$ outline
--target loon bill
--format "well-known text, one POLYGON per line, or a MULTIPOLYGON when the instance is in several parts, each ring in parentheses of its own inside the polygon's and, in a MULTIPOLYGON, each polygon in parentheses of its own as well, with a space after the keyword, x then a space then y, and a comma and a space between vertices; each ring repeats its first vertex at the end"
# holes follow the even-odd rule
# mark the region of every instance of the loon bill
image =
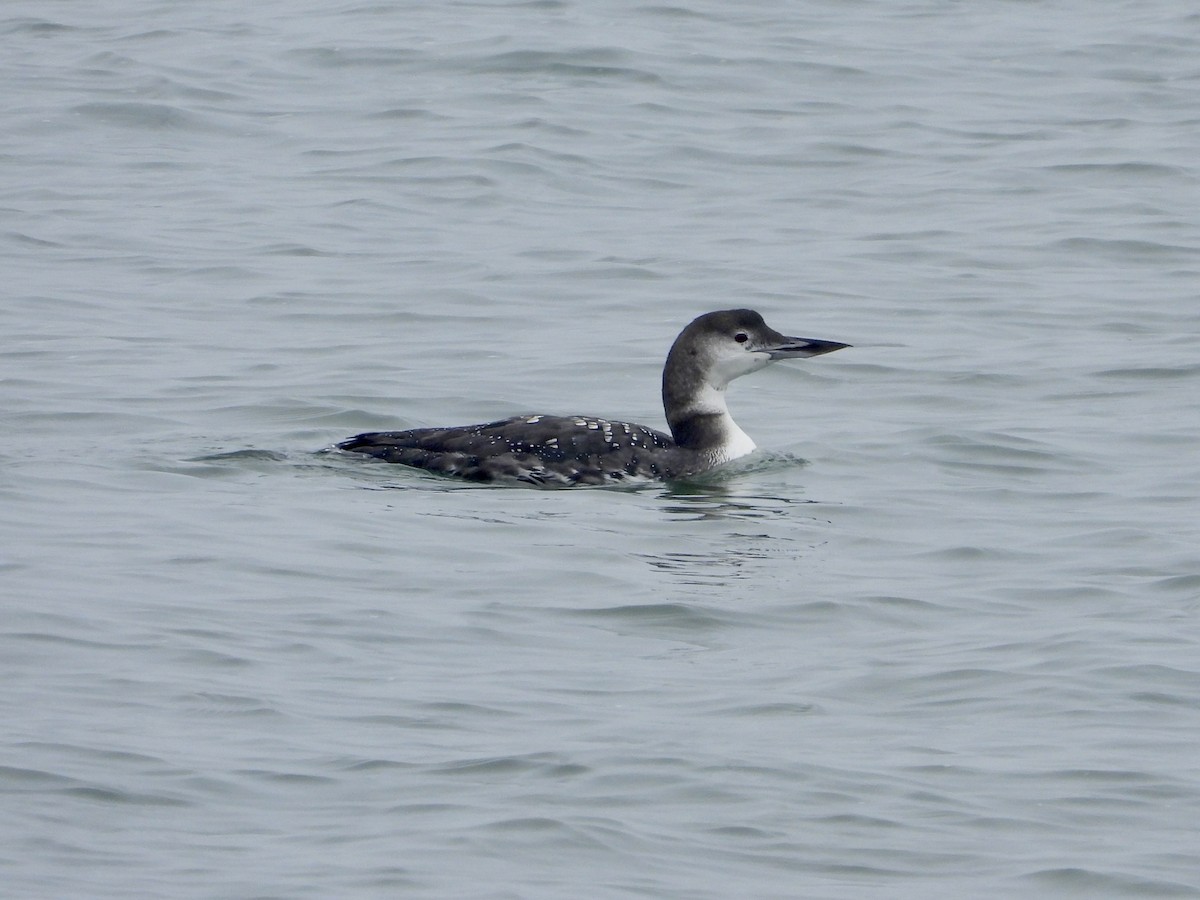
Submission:
POLYGON ((523 415, 477 425, 360 434, 336 445, 336 449, 474 481, 514 481, 540 485, 600 485, 640 479, 671 480, 699 474, 754 451, 756 445, 731 417, 724 397, 729 381, 783 359, 812 357, 851 346, 833 341, 785 336, 768 327, 759 313, 744 308, 707 313, 696 318, 678 336, 668 354, 663 373, 662 398, 670 435, 641 425, 584 416, 523 415))

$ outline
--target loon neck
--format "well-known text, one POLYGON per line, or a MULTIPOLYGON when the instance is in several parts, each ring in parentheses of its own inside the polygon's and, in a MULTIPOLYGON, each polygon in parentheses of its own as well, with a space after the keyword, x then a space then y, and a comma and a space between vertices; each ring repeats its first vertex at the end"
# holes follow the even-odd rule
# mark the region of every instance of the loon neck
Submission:
POLYGON ((727 412, 721 413, 696 413, 670 422, 673 439, 680 447, 702 453, 711 458, 713 465, 741 457, 755 450, 756 446, 752 439, 741 429, 727 412))
POLYGON ((673 349, 663 372, 663 399, 665 416, 676 444, 683 448, 709 454, 719 461, 729 460, 752 452, 756 447, 753 441, 735 422, 729 412, 725 397, 725 385, 715 386, 709 381, 710 373, 705 372, 690 356, 673 349))

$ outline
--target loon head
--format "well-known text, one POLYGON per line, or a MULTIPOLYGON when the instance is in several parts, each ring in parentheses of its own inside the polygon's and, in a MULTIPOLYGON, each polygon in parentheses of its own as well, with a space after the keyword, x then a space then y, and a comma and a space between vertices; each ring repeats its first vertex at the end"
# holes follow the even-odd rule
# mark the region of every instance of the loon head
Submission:
MULTIPOLYGON (((753 449, 753 444, 730 419, 723 392, 731 380, 762 368, 777 360, 812 357, 845 348, 849 344, 817 339, 785 336, 769 327, 758 312, 746 308, 707 313, 693 320, 680 334, 671 348, 663 374, 663 399, 667 420, 677 441, 685 443, 679 436, 688 430, 684 423, 697 417, 720 417, 722 428, 753 449)), ((727 433, 725 441, 734 440, 727 433)))

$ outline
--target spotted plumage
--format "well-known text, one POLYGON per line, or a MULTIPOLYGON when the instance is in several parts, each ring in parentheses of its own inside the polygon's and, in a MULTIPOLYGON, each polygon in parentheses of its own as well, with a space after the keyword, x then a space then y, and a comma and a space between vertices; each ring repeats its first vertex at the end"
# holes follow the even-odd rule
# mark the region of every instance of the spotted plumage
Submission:
POLYGON ((729 310, 701 315, 683 330, 670 350, 663 373, 663 402, 671 435, 641 425, 586 416, 523 415, 478 425, 361 434, 337 445, 337 449, 474 481, 513 481, 539 485, 602 485, 634 480, 678 479, 706 471, 754 450, 754 444, 730 417, 724 396, 728 381, 780 359, 805 357, 828 353, 849 345, 836 342, 787 337, 769 328, 758 313, 750 310, 729 310))
POLYGON ((663 470, 675 442, 668 435, 640 425, 574 416, 522 416, 476 425, 446 428, 424 428, 403 432, 364 434, 338 445, 340 449, 367 454, 383 460, 477 481, 513 480, 550 485, 596 485, 632 479, 655 479, 669 475, 670 468, 663 470))

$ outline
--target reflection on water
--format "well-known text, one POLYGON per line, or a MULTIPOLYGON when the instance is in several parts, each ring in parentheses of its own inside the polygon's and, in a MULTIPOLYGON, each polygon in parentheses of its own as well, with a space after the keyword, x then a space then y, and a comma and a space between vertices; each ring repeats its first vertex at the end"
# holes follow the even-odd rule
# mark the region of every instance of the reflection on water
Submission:
MULTIPOLYGON (((750 578, 763 578, 771 567, 777 567, 783 572, 791 571, 797 561, 825 541, 828 521, 810 514, 819 506, 814 500, 743 492, 732 479, 719 483, 672 484, 661 494, 662 510, 679 537, 667 550, 637 554, 655 570, 668 575, 675 585, 704 586, 731 584, 750 578), (686 549, 677 548, 680 540, 695 546, 686 549), (754 530, 743 530, 737 525, 753 523, 754 530), (712 528, 718 523, 729 523, 730 528, 712 528)), ((760 491, 763 485, 757 482, 753 487, 760 491)))
POLYGON ((791 497, 776 497, 741 493, 728 485, 671 484, 667 487, 661 495, 664 500, 674 501, 664 505, 663 509, 668 513, 682 518, 699 520, 714 519, 761 519, 795 514, 797 506, 819 506, 816 500, 791 497))

